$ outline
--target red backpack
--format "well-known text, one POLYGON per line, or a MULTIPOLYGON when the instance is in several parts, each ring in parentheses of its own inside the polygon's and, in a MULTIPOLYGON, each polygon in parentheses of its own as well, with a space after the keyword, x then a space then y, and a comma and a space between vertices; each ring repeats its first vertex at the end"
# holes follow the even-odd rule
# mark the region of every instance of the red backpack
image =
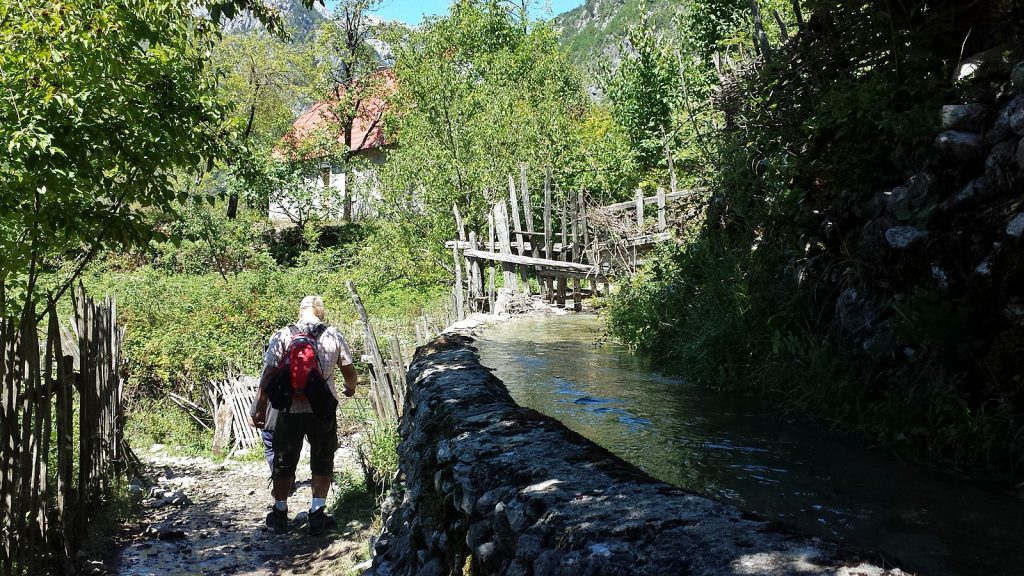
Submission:
POLYGON ((323 373, 318 358, 319 339, 328 327, 324 323, 319 323, 300 331, 293 336, 283 357, 283 366, 289 375, 291 396, 297 398, 305 398, 311 379, 320 382, 324 381, 323 373))

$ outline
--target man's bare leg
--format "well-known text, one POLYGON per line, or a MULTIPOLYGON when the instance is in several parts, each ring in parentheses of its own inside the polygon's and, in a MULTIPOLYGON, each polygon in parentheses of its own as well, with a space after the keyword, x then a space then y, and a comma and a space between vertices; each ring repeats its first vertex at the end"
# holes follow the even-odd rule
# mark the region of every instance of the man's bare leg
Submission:
POLYGON ((329 491, 332 479, 330 475, 313 475, 311 479, 312 497, 317 498, 326 498, 329 491))
POLYGON ((280 501, 287 500, 294 482, 294 474, 286 477, 284 476, 274 477, 273 484, 272 495, 276 501, 280 501))

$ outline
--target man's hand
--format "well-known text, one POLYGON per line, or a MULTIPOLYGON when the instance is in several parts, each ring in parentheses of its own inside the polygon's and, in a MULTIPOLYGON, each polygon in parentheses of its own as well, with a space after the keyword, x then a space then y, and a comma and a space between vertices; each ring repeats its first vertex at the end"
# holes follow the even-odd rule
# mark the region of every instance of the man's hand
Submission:
POLYGON ((250 416, 250 425, 258 429, 263 429, 266 423, 266 416, 267 410, 265 405, 263 406, 257 406, 250 416))

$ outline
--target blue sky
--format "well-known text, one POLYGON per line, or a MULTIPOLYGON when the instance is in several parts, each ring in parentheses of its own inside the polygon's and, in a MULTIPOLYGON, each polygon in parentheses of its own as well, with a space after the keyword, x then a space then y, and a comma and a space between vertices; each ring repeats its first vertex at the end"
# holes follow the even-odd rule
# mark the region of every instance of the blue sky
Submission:
MULTIPOLYGON (((399 20, 411 25, 420 24, 424 14, 433 15, 446 13, 452 0, 383 0, 380 9, 376 11, 377 16, 390 20, 399 20)), ((583 0, 542 0, 533 11, 534 17, 550 18, 583 4, 583 0), (551 12, 548 12, 546 5, 550 3, 551 12)), ((330 8, 333 2, 328 0, 327 4, 330 8)))

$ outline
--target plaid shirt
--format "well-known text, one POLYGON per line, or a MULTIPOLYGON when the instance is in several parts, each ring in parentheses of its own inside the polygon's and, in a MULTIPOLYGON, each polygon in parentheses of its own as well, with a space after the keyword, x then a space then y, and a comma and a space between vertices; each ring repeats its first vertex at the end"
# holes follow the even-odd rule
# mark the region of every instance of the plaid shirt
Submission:
MULTIPOLYGON (((352 353, 343 335, 333 327, 328 327, 321 336, 318 342, 318 360, 324 377, 330 390, 337 400, 339 397, 335 384, 335 368, 353 364, 352 353)), ((269 342, 263 361, 264 367, 280 365, 290 342, 293 337, 301 332, 309 330, 315 324, 309 323, 289 325, 273 334, 269 342)), ((294 399, 292 405, 288 411, 292 413, 307 413, 312 412, 307 399, 294 399)))

